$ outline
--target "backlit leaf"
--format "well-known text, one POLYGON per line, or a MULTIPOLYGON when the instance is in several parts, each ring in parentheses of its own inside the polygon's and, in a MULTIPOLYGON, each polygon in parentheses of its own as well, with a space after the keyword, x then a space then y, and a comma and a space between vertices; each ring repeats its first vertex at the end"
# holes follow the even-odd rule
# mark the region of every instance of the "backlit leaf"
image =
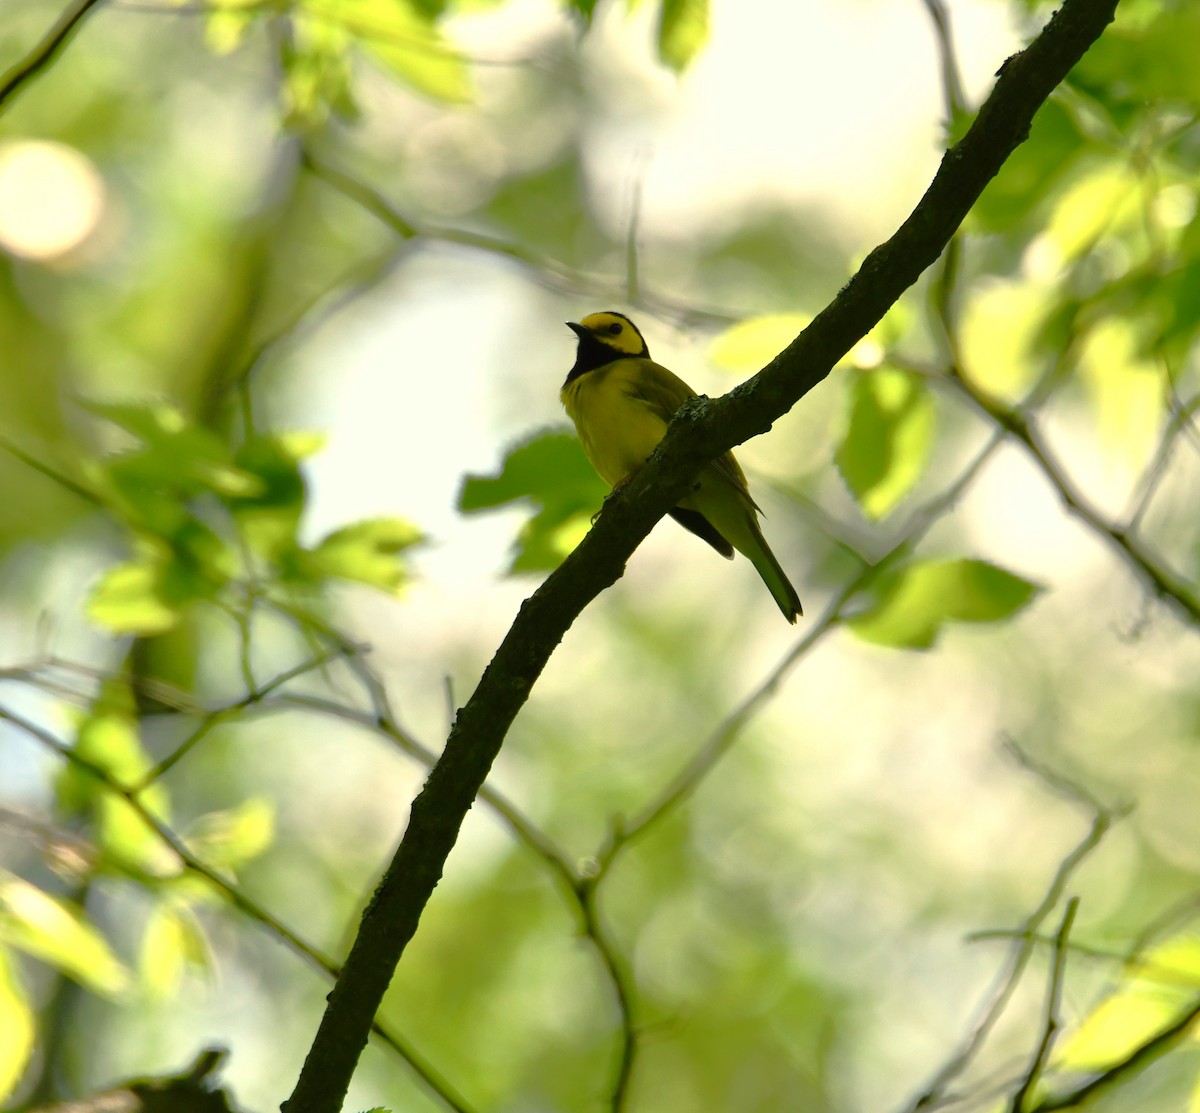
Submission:
POLYGON ((525 501, 539 508, 520 532, 510 572, 540 571, 556 567, 586 533, 593 513, 599 508, 609 488, 596 474, 574 434, 554 432, 541 434, 509 450, 500 472, 494 476, 466 476, 459 495, 459 510, 468 513, 495 508, 525 501))
POLYGON ((1118 993, 1102 1002, 1061 1046, 1057 1061, 1059 1066, 1078 1071, 1101 1070, 1121 1060, 1169 1023, 1177 1007, 1168 996, 1141 988, 1118 993))
MULTIPOLYGON (((138 812, 113 786, 135 786, 153 767, 141 741, 132 693, 126 679, 114 676, 103 683, 98 696, 78 727, 73 752, 80 761, 68 762, 56 780, 58 804, 63 814, 83 816, 91 820, 95 843, 102 855, 102 865, 141 877, 169 877, 179 872, 178 860, 138 812)), ((168 797, 162 785, 154 784, 140 791, 137 798, 144 809, 161 820, 169 819, 168 797)))
POLYGON ((811 320, 809 316, 798 314, 777 314, 757 317, 738 322, 719 334, 711 343, 708 354, 712 363, 723 369, 741 373, 756 372, 787 347, 811 320))
POLYGON ((474 91, 467 62, 441 32, 427 10, 418 2, 403 0, 340 0, 313 6, 312 10, 330 14, 372 58, 411 88, 437 101, 447 103, 466 103, 473 99, 474 91))
POLYGON ((422 532, 410 522, 397 518, 378 518, 352 524, 330 534, 305 556, 305 564, 319 575, 363 582, 387 591, 396 591, 408 577, 406 565, 399 554, 423 540, 422 532))
POLYGON ((935 401, 920 376, 884 367, 855 376, 847 433, 834 458, 844 480, 868 517, 875 519, 883 517, 910 491, 923 473, 928 463, 936 421, 935 401))
POLYGON ((209 945, 199 921, 188 904, 175 900, 165 900, 156 904, 147 918, 139 956, 139 970, 146 988, 155 999, 169 999, 178 989, 186 970, 190 968, 202 970, 210 969, 212 963, 209 945))
POLYGON ((233 808, 208 813, 200 818, 187 837, 188 847, 200 858, 211 865, 232 871, 259 856, 273 841, 275 830, 275 810, 271 802, 263 797, 255 797, 243 801, 233 808))
POLYGON ((122 992, 130 983, 129 971, 117 958, 99 932, 82 918, 78 910, 7 871, 0 871, 0 940, 55 968, 95 992, 111 996, 122 992))
POLYGON ((32 1053, 36 1028, 33 1012, 26 992, 19 978, 17 968, 7 948, 0 946, 0 1033, 4 1034, 0 1041, 0 1102, 4 1102, 11 1094, 21 1079, 32 1053))
POLYGON ((162 592, 162 567, 158 561, 144 558, 114 566, 104 574, 87 603, 86 611, 91 620, 116 634, 154 635, 168 630, 175 626, 180 617, 178 609, 167 602, 162 592))
POLYGON ((658 48, 660 59, 677 72, 686 68, 707 41, 709 30, 709 9, 708 0, 662 0, 658 33, 658 48))
POLYGON ((906 566, 886 584, 877 602, 867 610, 850 620, 849 625, 864 640, 900 648, 928 648, 934 644, 946 622, 988 623, 1009 618, 1029 603, 1041 589, 1022 578, 986 562, 972 559, 919 561, 906 566))

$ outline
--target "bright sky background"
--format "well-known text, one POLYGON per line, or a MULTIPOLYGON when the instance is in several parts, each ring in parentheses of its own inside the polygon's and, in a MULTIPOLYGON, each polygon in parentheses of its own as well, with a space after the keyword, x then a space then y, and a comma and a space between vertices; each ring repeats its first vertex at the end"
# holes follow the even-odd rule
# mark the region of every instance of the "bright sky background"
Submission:
MULTIPOLYGON (((890 233, 923 192, 939 159, 942 121, 940 74, 930 20, 921 0, 715 0, 711 43, 681 80, 656 65, 645 7, 632 18, 611 10, 584 45, 584 82, 598 97, 585 158, 600 202, 620 234, 633 173, 644 159, 643 231, 671 235, 720 220, 748 197, 772 196, 824 206, 862 255, 890 233)), ((392 512, 414 517, 438 542, 419 563, 428 582, 456 593, 503 567, 518 512, 461 519, 453 508, 463 471, 492 472, 507 445, 547 425, 567 422, 556 396, 575 347, 563 321, 606 306, 573 304, 536 292, 508 263, 479 254, 433 249, 418 256, 378 289, 335 318, 304 351, 314 391, 295 391, 290 422, 330 430, 329 446, 313 460, 315 496, 310 526, 314 535, 359 516, 392 512), (501 392, 514 375, 545 382, 539 401, 513 407, 501 392)), ((955 35, 969 96, 982 96, 1000 62, 1020 45, 1004 4, 954 0, 955 35)), ((461 37, 470 51, 490 57, 518 57, 564 17, 548 0, 518 0, 497 13, 464 22, 461 37)), ((722 392, 730 379, 705 374, 702 337, 684 348, 658 321, 642 320, 652 348, 699 390, 722 392)), ((656 286, 652 261, 641 275, 646 287, 656 286)))

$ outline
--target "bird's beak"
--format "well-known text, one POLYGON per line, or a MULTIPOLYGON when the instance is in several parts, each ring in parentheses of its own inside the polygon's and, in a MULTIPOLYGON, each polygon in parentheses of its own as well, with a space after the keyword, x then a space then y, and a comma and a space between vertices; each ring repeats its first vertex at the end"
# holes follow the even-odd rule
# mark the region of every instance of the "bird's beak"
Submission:
POLYGON ((569 321, 565 324, 581 338, 582 338, 590 334, 588 329, 580 323, 569 321))

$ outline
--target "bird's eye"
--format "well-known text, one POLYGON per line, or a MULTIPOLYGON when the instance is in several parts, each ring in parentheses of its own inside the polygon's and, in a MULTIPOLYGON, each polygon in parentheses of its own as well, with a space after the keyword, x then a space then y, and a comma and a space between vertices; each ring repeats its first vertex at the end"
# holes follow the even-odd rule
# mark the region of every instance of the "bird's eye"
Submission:
POLYGON ((615 336, 620 334, 622 330, 622 324, 618 322, 613 322, 607 326, 606 331, 611 335, 615 336))

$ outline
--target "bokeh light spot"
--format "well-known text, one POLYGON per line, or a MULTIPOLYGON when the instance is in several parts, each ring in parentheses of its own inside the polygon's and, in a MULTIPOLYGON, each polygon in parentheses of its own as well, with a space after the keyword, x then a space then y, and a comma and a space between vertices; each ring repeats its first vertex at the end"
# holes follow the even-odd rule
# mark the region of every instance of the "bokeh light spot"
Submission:
POLYGON ((44 262, 60 258, 80 246, 95 231, 104 210, 105 192, 103 180, 90 160, 75 149, 56 142, 36 140, 21 140, 0 145, 0 249, 17 256, 44 262))

